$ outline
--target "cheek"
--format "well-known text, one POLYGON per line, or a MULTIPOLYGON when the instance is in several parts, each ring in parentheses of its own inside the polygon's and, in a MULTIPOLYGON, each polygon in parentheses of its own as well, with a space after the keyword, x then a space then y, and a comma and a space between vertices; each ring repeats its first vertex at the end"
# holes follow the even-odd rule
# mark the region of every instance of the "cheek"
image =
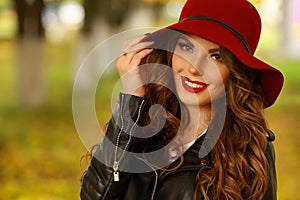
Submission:
POLYGON ((227 67, 223 67, 225 68, 220 69, 220 74, 224 85, 227 86, 230 79, 230 72, 228 68, 227 67))
POLYGON ((228 83, 230 79, 230 72, 228 68, 224 65, 217 65, 217 68, 214 69, 210 71, 209 76, 206 78, 210 79, 207 81, 210 81, 216 84, 217 85, 224 84, 225 87, 228 83))
POLYGON ((219 85, 223 85, 226 87, 230 79, 230 72, 228 68, 226 66, 222 65, 214 65, 214 66, 209 68, 205 71, 204 76, 205 81, 217 87, 221 86, 219 85))
POLYGON ((172 66, 173 70, 177 72, 181 71, 184 65, 184 63, 183 59, 179 56, 175 54, 173 54, 172 59, 172 66))

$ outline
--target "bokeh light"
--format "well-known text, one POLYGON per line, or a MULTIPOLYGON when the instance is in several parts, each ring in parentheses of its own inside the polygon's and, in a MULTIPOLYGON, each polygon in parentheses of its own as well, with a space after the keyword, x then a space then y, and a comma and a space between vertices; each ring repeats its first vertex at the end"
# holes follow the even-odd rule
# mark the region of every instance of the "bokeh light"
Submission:
POLYGON ((78 32, 82 27, 84 20, 85 13, 83 8, 81 4, 74 2, 68 1, 70 2, 66 2, 59 4, 51 4, 46 6, 43 12, 42 21, 44 27, 46 31, 46 36, 50 41, 55 42, 61 42, 66 39, 68 39, 70 35, 74 34, 74 32, 78 32))

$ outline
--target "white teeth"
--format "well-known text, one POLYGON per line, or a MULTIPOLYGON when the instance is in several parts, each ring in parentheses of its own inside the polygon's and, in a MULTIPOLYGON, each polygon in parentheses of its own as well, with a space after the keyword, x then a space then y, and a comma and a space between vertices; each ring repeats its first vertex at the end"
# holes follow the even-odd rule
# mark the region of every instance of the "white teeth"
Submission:
POLYGON ((185 80, 185 82, 189 87, 196 88, 203 88, 204 86, 204 85, 193 83, 190 82, 185 80))

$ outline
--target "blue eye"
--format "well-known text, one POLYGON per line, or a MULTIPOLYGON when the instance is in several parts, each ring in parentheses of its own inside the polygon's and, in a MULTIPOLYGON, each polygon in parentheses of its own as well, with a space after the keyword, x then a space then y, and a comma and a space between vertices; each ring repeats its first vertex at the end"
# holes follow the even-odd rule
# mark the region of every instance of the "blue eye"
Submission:
POLYGON ((215 60, 220 62, 224 61, 223 60, 220 54, 212 54, 211 57, 215 60))
POLYGON ((188 45, 184 43, 180 43, 178 44, 180 48, 180 49, 184 51, 188 51, 192 52, 193 51, 192 47, 191 47, 188 45))

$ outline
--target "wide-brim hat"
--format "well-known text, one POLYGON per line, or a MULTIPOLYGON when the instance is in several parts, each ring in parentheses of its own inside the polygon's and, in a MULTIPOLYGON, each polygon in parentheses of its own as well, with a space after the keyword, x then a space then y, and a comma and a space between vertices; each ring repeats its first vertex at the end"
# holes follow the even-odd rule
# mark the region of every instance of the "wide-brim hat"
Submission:
POLYGON ((258 12, 252 4, 246 0, 187 0, 183 8, 178 22, 148 35, 144 40, 152 40, 160 42, 164 42, 168 38, 167 34, 170 33, 166 30, 174 30, 193 34, 218 44, 231 52, 245 65, 258 71, 260 86, 261 84, 265 97, 266 103, 267 103, 266 107, 273 105, 281 90, 283 85, 283 76, 281 72, 264 62, 254 56, 254 53, 258 44, 261 32, 261 20, 258 12))

